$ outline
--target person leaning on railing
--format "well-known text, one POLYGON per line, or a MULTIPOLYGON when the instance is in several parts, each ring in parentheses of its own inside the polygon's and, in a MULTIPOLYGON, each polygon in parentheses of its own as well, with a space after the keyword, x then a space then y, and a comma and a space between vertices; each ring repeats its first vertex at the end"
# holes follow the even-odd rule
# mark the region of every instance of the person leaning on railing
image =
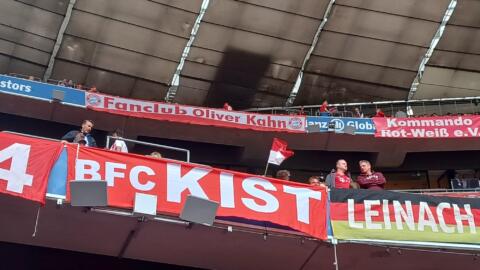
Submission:
POLYGON ((79 130, 73 130, 67 133, 61 138, 62 142, 69 142, 82 144, 84 140, 86 146, 97 147, 97 145, 95 140, 90 134, 93 128, 94 124, 92 120, 85 120, 82 122, 81 129, 79 130))
POLYGON ((279 179, 283 180, 290 181, 290 177, 291 177, 290 171, 286 170, 278 170, 276 174, 276 178, 279 179))
POLYGON ((312 186, 315 186, 326 187, 325 182, 325 177, 322 175, 318 176, 312 176, 308 179, 308 183, 312 186))

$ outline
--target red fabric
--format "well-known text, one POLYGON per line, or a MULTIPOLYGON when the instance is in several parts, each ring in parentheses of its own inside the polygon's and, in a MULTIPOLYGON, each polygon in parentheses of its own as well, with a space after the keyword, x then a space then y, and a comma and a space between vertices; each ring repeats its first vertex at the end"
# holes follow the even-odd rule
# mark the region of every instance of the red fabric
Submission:
POLYGON ((480 137, 480 116, 472 115, 466 115, 462 116, 427 117, 407 118, 385 118, 377 117, 373 118, 374 123, 376 128, 375 137, 400 138, 476 138, 480 137))
POLYGON ((378 111, 375 116, 376 117, 385 117, 385 115, 383 111, 378 111))
POLYGON ((306 116, 274 115, 242 112, 238 111, 230 111, 222 109, 207 108, 157 102, 137 100, 111 96, 94 93, 87 93, 85 98, 86 105, 88 109, 132 117, 145 118, 164 121, 168 121, 192 124, 244 129, 248 129, 260 131, 277 131, 282 132, 305 133, 306 116))
POLYGON ((375 172, 370 175, 365 174, 361 174, 357 177, 356 181, 360 186, 363 189, 372 189, 381 190, 383 189, 386 182, 386 180, 383 174, 379 172, 375 172))
POLYGON ((0 192, 45 204, 46 191, 50 172, 55 162, 58 158, 63 147, 61 143, 45 140, 36 139, 28 137, 4 133, 0 133, 0 192))
POLYGON ((271 150, 276 152, 280 152, 285 158, 286 159, 294 155, 294 152, 292 151, 287 149, 287 145, 288 146, 286 141, 276 138, 274 138, 272 143, 272 147, 271 150))
POLYGON ((223 109, 228 111, 232 111, 233 109, 228 103, 224 103, 223 108, 223 109))
POLYGON ((328 104, 326 102, 322 103, 322 104, 319 110, 321 112, 329 112, 328 107, 327 109, 328 104))
POLYGON ((158 159, 132 154, 123 154, 106 150, 86 147, 80 147, 76 163, 76 147, 68 144, 68 179, 105 179, 109 180, 108 193, 108 206, 132 209, 135 193, 145 193, 157 196, 157 212, 178 215, 182 208, 187 195, 191 194, 202 197, 201 192, 209 199, 221 203, 216 216, 232 216, 255 220, 266 221, 290 227, 321 239, 326 239, 326 204, 327 198, 326 189, 319 187, 312 187, 308 185, 230 171, 217 169, 211 167, 169 160, 158 159), (300 189, 303 193, 318 196, 299 202, 296 195, 291 194, 292 189, 300 189), (196 184, 191 186, 187 189, 175 189, 183 183, 190 183, 193 178, 196 184), (252 203, 271 210, 258 211, 251 208, 252 203), (309 221, 305 222, 297 214, 303 213, 309 221), (97 167, 88 174, 83 168, 90 169, 90 166, 97 167), (116 168, 108 173, 107 166, 116 168), (252 190, 257 191, 257 195, 252 194, 252 190), (138 173, 139 168, 144 172, 138 173), (89 166, 83 165, 90 162, 89 166))
POLYGON ((346 189, 350 188, 350 184, 351 180, 347 175, 341 175, 337 173, 335 175, 335 188, 344 189, 346 189))

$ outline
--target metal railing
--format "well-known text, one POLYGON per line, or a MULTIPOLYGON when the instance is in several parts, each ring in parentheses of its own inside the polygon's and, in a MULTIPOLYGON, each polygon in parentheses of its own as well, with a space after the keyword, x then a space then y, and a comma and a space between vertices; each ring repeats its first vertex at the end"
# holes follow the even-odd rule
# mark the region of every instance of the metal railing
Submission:
MULTIPOLYGON (((480 113, 480 96, 471 96, 473 97, 449 98, 428 99, 410 100, 378 101, 374 102, 342 103, 329 104, 327 108, 336 108, 331 114, 338 117, 347 117, 356 116, 355 111, 356 107, 366 118, 375 115, 377 109, 381 109, 387 116, 394 116, 400 112, 408 116, 429 116, 455 114, 476 114, 480 113)), ((311 116, 316 116, 320 115, 319 109, 322 105, 312 105, 283 107, 251 108, 244 111, 251 112, 277 114, 303 114, 311 116)))
POLYGON ((190 154, 190 150, 182 148, 174 147, 160 144, 152 143, 141 141, 119 137, 107 136, 106 144, 106 148, 110 148, 110 140, 113 139, 117 139, 137 144, 143 145, 156 147, 170 150, 182 152, 186 153, 186 162, 190 163, 190 159, 191 155, 190 154))

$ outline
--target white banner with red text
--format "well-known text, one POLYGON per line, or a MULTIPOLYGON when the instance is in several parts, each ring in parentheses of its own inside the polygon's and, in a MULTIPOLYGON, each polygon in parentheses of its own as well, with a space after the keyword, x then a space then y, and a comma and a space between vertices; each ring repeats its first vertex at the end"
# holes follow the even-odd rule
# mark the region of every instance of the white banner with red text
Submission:
POLYGON ((253 220, 266 221, 289 227, 321 239, 327 239, 326 204, 328 199, 325 188, 313 187, 303 184, 213 168, 208 166, 186 163, 178 161, 159 159, 132 154, 119 153, 106 150, 84 147, 80 147, 78 151, 76 145, 68 145, 68 179, 85 180, 106 180, 108 188, 108 205, 114 207, 133 208, 136 192, 157 196, 157 212, 179 215, 188 194, 218 202, 219 206, 217 216, 232 217, 238 217, 253 220))
POLYGON ((38 202, 44 204, 49 175, 54 163, 59 156, 63 146, 60 142, 56 142, 15 135, 1 132, 0 135, 0 192, 38 202))
POLYGON ((451 116, 429 117, 399 118, 374 117, 373 120, 376 128, 375 137, 394 138, 476 138, 480 137, 480 116, 472 115, 464 115, 462 116, 451 116))
POLYGON ((94 93, 86 93, 85 99, 87 108, 98 111, 102 111, 110 113, 142 118, 185 123, 201 125, 205 125, 262 131, 277 131, 301 133, 305 133, 306 116, 298 116, 258 114, 236 111, 229 111, 221 109, 198 107, 164 103, 123 98, 94 93))

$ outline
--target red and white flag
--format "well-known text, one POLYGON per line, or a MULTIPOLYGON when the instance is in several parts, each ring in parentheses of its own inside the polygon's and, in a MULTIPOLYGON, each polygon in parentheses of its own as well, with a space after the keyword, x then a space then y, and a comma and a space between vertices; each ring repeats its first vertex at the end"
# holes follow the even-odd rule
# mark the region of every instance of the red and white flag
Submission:
POLYGON ((268 163, 272 164, 279 165, 286 159, 294 155, 294 152, 290 150, 287 150, 287 142, 277 138, 274 138, 273 141, 272 146, 268 160, 268 163))
POLYGON ((53 166, 62 151, 63 145, 59 142, 37 139, 0 132, 0 193, 4 193, 39 202, 43 204, 45 203, 46 192, 48 179, 53 166))

